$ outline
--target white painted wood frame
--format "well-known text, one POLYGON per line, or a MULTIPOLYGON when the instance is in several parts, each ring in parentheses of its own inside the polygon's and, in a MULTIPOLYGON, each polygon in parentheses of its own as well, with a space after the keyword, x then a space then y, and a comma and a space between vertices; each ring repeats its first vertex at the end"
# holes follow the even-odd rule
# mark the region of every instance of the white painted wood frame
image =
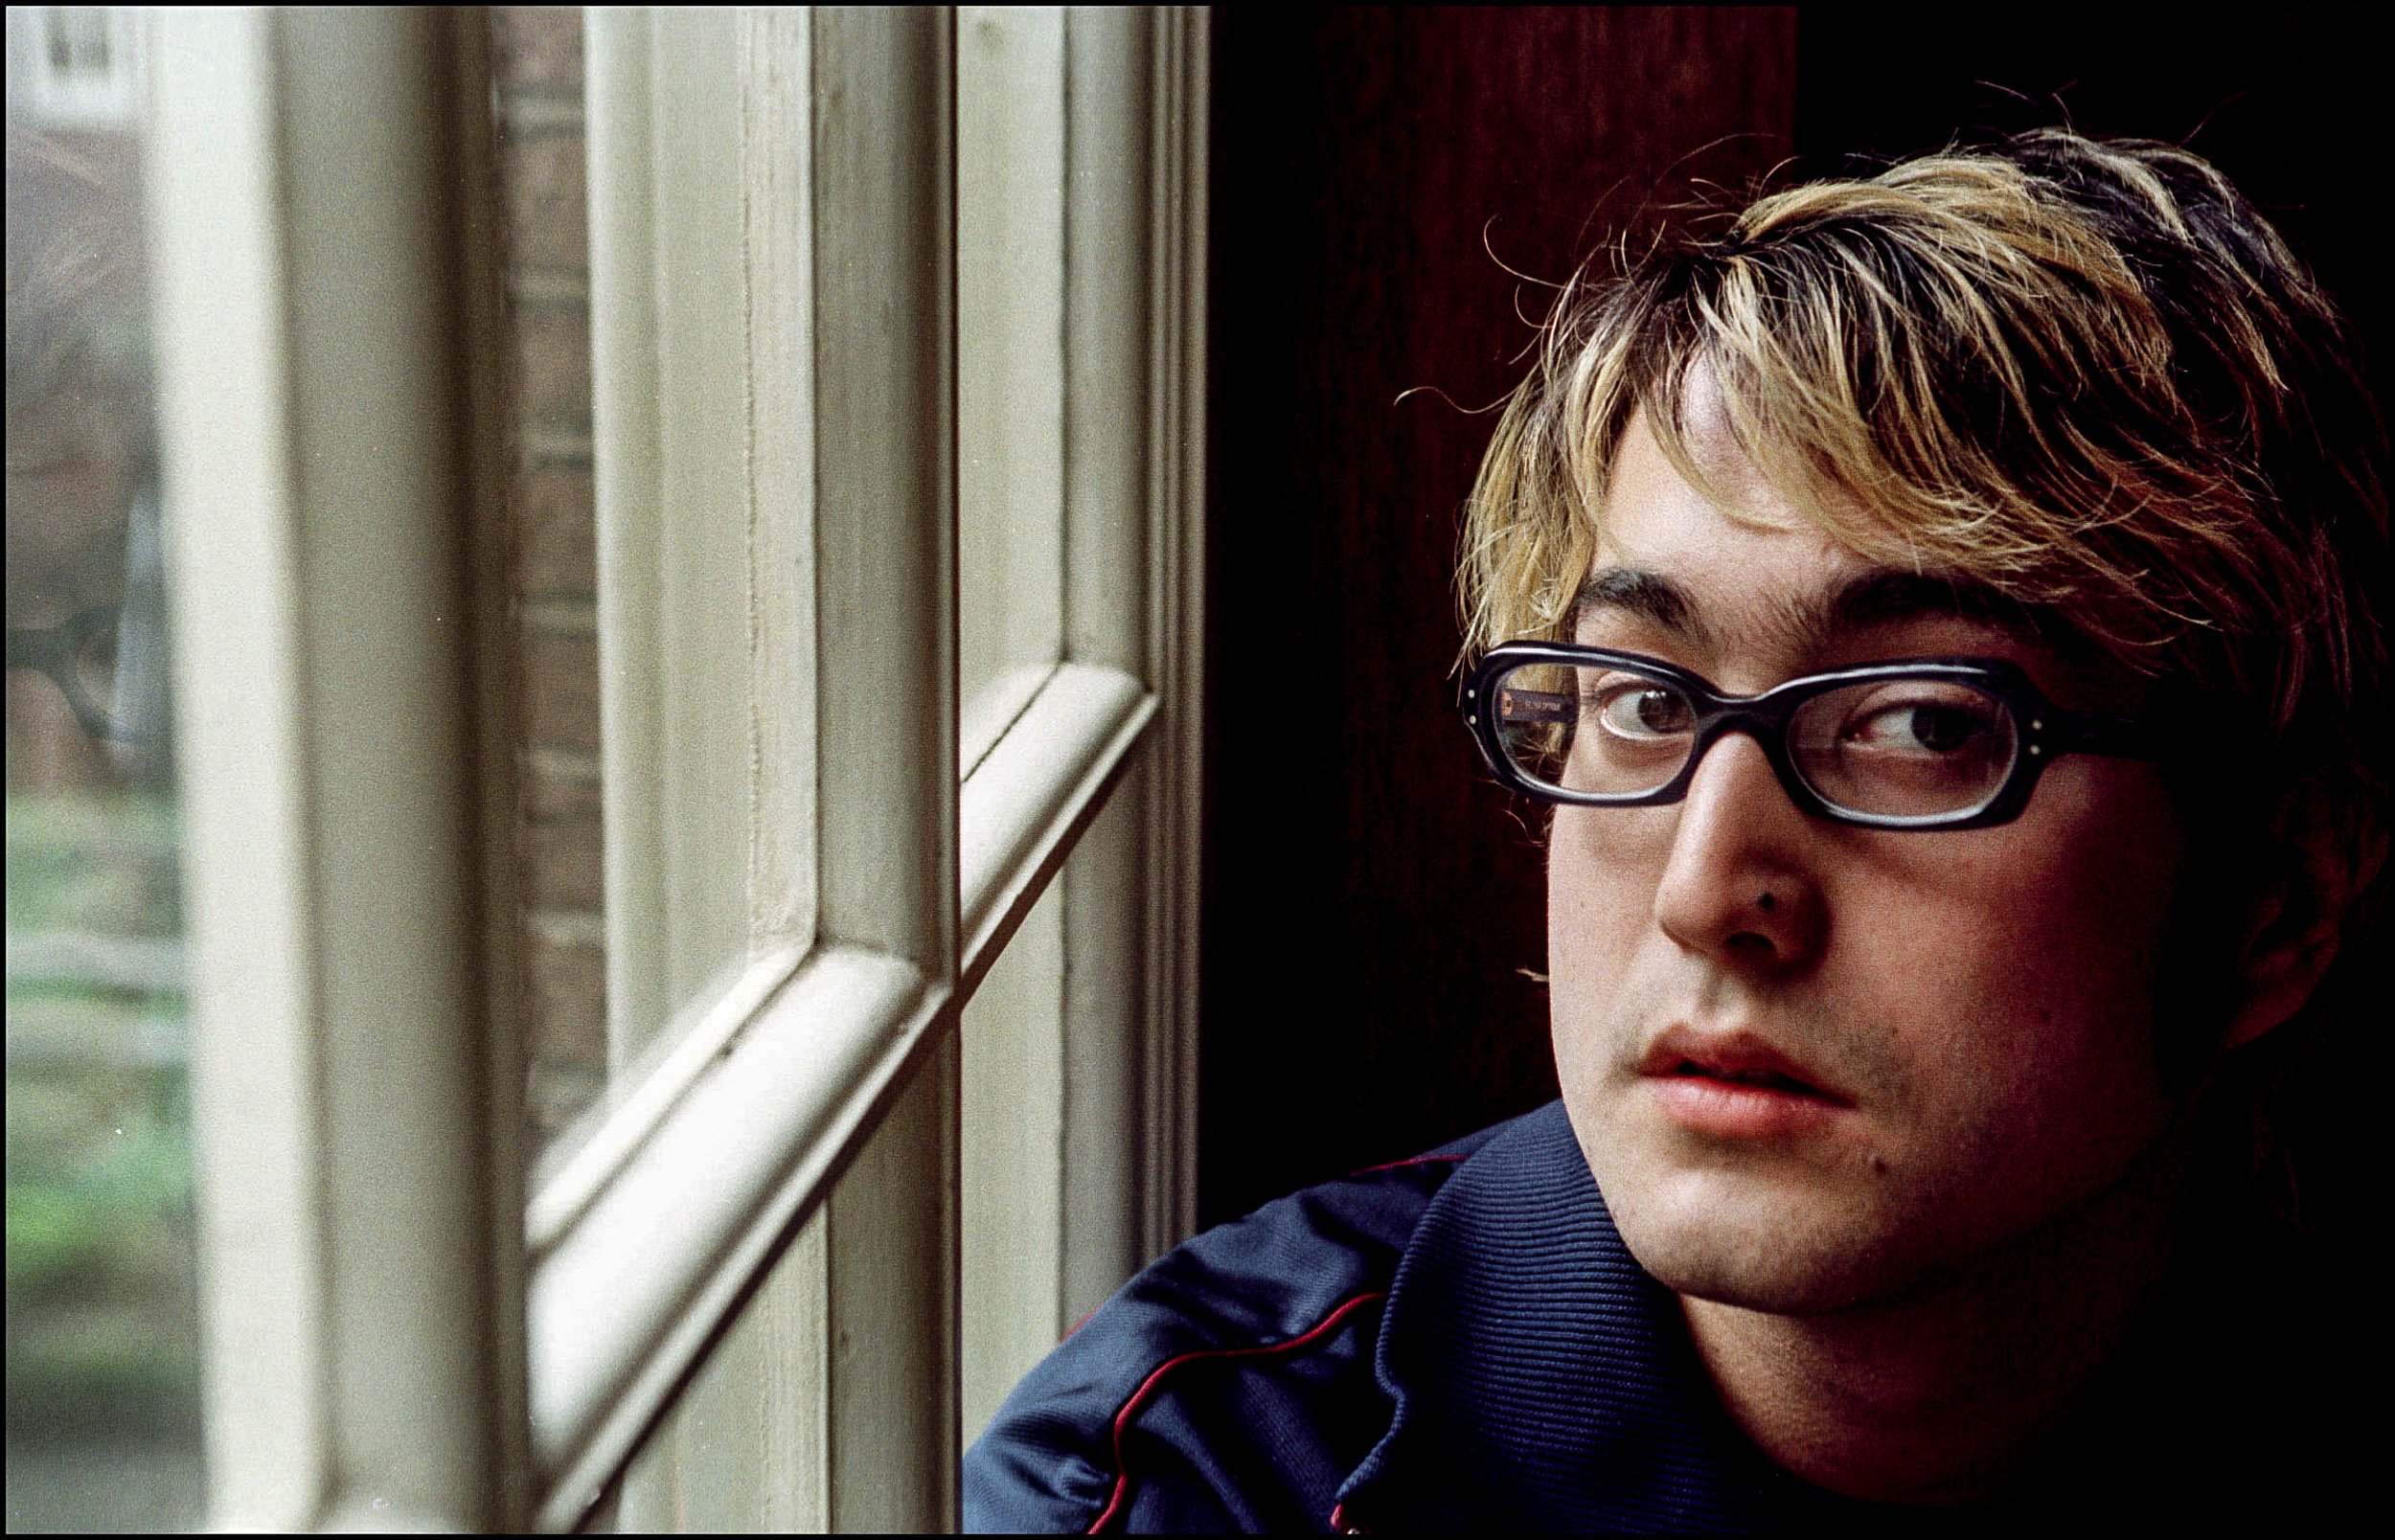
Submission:
POLYGON ((148 161, 193 987, 194 1083, 210 1492, 220 1528, 509 1528, 528 1518, 519 1172, 521 1053, 491 981, 485 917, 504 903, 478 786, 476 618, 490 602, 468 579, 481 437, 469 362, 489 322, 488 137, 455 108, 481 52, 471 18, 439 12, 200 11, 156 14, 148 161))
MULTIPOLYGON (((1193 545, 1196 449, 1180 371, 1195 333, 1184 259, 1194 233, 1186 200, 1191 14, 1101 9, 966 9, 960 12, 960 272, 964 319, 982 328, 961 344, 965 487, 964 614, 981 619, 983 697, 966 712, 968 742, 976 722, 1015 721, 993 771, 1026 745, 1071 740, 1044 718, 1105 681, 1141 682, 1157 711, 1110 810, 1093 822, 985 990, 965 1010, 965 1392, 970 1438, 1013 1382, 1145 1260, 1188 1232, 1188 1098, 1195 1086, 1179 1056, 1191 977, 1179 943, 1195 925, 1196 564, 1193 545), (1045 552, 1053 567, 1043 581, 1028 578, 1045 552)), ((1012 802, 979 771, 968 785, 967 840, 981 824, 975 804, 1012 802)), ((989 952, 969 927, 968 981, 989 952)))
POLYGON ((224 1526, 574 1527, 643 1459, 673 1472, 675 1418, 715 1419, 715 1467, 623 1492, 627 1515, 682 1526, 940 1529, 955 1522, 960 1208, 958 1011, 1052 887, 1068 985, 1047 992, 1059 1135, 1037 1181, 1058 1237, 1035 1311, 1054 1323, 1185 1231, 1191 1214, 1204 42, 1202 12, 1072 11, 1062 18, 1061 374, 1055 414, 1056 658, 970 763, 960 762, 954 13, 944 11, 589 13, 594 323, 613 1081, 605 1109, 526 1192, 499 815, 510 805, 487 637, 498 633, 491 396, 474 368, 495 329, 479 24, 456 13, 191 11, 162 17, 150 150, 189 872, 212 1490, 224 1526))

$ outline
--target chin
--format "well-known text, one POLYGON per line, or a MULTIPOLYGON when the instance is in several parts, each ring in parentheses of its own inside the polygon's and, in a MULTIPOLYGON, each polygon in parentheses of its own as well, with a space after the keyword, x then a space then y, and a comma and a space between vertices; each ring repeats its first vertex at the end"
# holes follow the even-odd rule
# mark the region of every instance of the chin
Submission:
POLYGON ((1919 1281, 1925 1267, 1891 1239, 1905 1228, 1860 1194, 1825 1192, 1799 1183, 1796 1191, 1753 1172, 1657 1168, 1591 1152, 1591 1166, 1620 1235, 1641 1267, 1676 1294, 1775 1314, 1822 1314, 1898 1295, 1919 1281))
POLYGON ((1722 1226, 1645 1226, 1631 1222, 1619 1224, 1625 1242, 1643 1268, 1676 1295, 1777 1315, 1818 1315, 1848 1309, 1902 1290, 1901 1269, 1891 1270, 1849 1248, 1753 1234, 1725 1234, 1722 1226))

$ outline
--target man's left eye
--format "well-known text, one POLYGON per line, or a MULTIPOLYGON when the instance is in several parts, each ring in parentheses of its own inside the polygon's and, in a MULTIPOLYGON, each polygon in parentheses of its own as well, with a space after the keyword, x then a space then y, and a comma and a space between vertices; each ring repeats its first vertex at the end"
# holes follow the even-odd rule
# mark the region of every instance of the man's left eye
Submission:
POLYGON ((1861 719, 1849 731, 1848 737, 1875 747, 1912 752, 1950 753, 1970 745, 1990 729, 1983 713, 1945 703, 1912 703, 1883 707, 1861 719))

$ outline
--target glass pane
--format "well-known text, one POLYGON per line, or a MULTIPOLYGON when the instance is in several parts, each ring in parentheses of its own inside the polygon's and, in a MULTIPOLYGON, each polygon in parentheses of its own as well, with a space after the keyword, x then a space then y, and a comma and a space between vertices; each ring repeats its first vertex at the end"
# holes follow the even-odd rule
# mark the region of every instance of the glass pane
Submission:
POLYGON ((167 668, 163 555, 172 515, 157 481, 138 118, 140 62, 135 14, 123 9, 11 7, 7 17, 7 1201, 6 1360, 9 1529, 168 1529, 196 1525, 203 1510, 187 1024, 167 668))
MULTIPOLYGON (((805 486, 765 485, 792 458, 787 439, 750 413, 790 407, 789 358, 803 355, 806 319, 780 290, 749 284, 749 253, 764 248, 788 260, 774 191, 794 186, 787 137, 746 133, 754 112, 782 103, 774 71, 753 62, 784 51, 793 18, 782 12, 621 8, 582 12, 582 107, 557 83, 500 96, 512 145, 542 136, 589 168, 579 247, 547 249, 519 232, 509 276, 520 344, 519 437, 528 446, 578 424, 590 473, 591 576, 525 606, 528 691, 574 707, 530 746, 534 771, 570 762, 579 774, 577 806, 604 814, 602 907, 552 905, 536 939, 555 956, 573 946, 579 981, 603 980, 608 1093, 636 1086, 751 961, 753 947, 801 943, 812 935, 811 785, 794 786, 811 750, 786 752, 793 720, 806 717, 811 681, 787 649, 798 559, 785 544, 805 486), (579 348, 553 393, 534 389, 535 364, 579 348), (751 365, 771 389, 751 395, 751 365), (572 659, 551 675, 541 655, 572 659)), ((589 1065, 595 1042, 588 1012, 551 1031, 542 1066, 589 1065)), ((514 15, 514 35, 557 21, 514 15)))
POLYGON ((499 7, 491 12, 492 76, 507 237, 503 256, 511 350, 509 418, 512 574, 518 653, 518 854, 530 1048, 527 1105, 533 1154, 541 1150, 603 1092, 607 1065, 593 480, 589 243, 585 178, 582 12, 576 8, 499 7))
POLYGON ((1061 654, 1064 325, 1063 306, 1063 12, 1052 8, 966 8, 958 11, 957 92, 960 772, 967 775, 1025 705, 1061 654))

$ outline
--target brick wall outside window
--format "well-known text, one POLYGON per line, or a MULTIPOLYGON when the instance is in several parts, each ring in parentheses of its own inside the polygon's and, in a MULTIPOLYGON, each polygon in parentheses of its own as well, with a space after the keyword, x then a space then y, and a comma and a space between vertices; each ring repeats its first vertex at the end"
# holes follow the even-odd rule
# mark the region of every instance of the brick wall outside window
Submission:
POLYGON ((600 1093, 606 1064, 595 582, 589 289, 582 17, 573 8, 499 7, 492 13, 493 78, 506 225, 504 262, 511 356, 509 514, 512 522, 512 611, 519 653, 517 846, 530 1020, 529 1111, 535 1146, 544 1144, 600 1093))

